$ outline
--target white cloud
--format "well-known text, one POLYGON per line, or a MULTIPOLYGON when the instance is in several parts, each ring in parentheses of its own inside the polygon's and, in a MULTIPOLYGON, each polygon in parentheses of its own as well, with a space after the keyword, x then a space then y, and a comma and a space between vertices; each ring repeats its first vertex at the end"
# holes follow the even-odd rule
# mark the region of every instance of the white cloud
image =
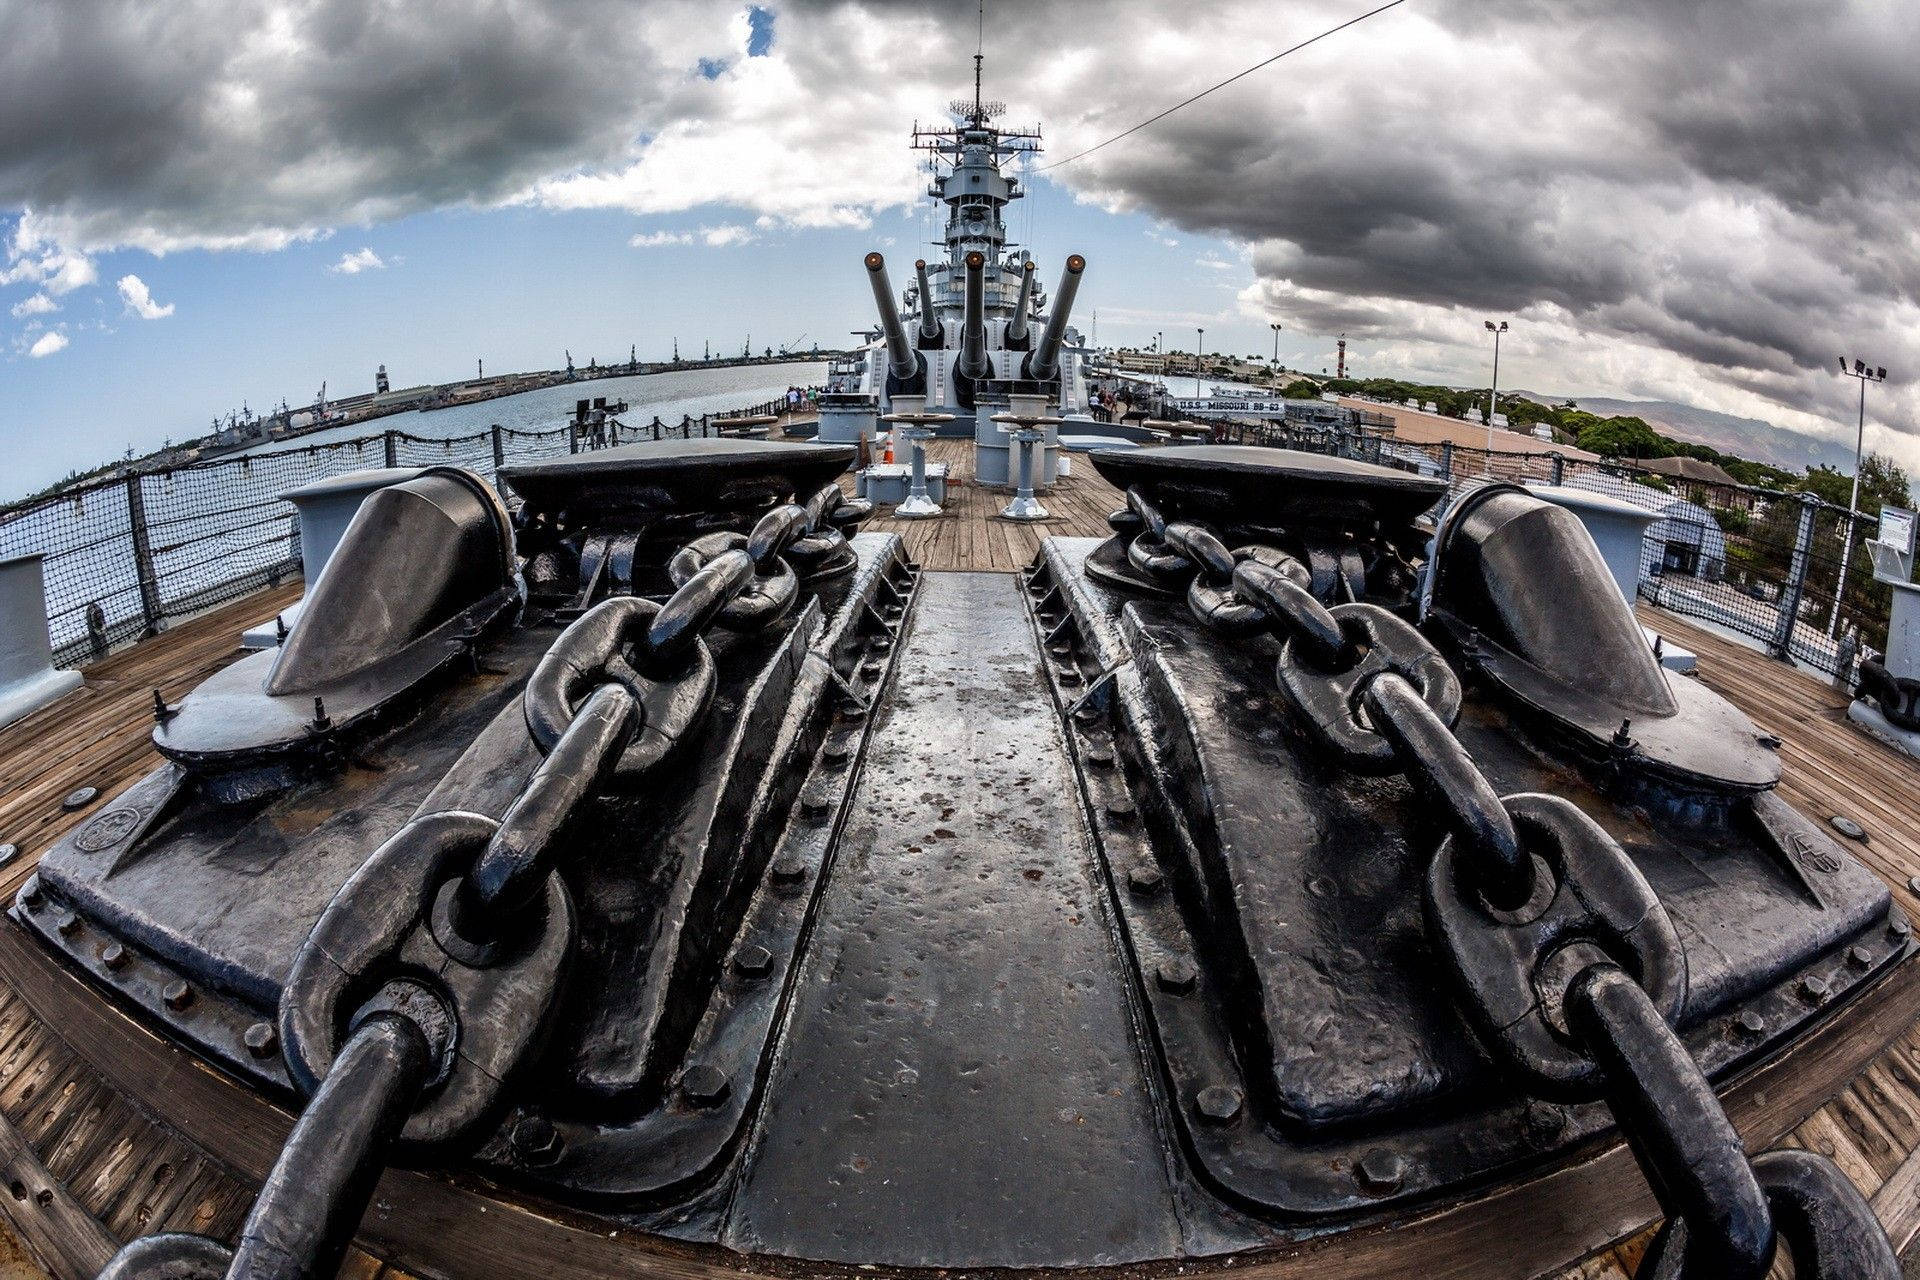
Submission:
POLYGON ((691 233, 677 233, 663 230, 638 234, 630 238, 629 243, 632 248, 648 248, 691 244, 693 239, 691 233))
POLYGON ((359 250, 344 254, 338 262, 328 268, 331 273, 353 275, 370 270, 385 269, 388 264, 370 248, 364 247, 359 250))
POLYGON ((145 320, 155 320, 171 316, 175 309, 173 304, 160 305, 152 297, 148 286, 139 276, 130 274, 120 278, 117 282, 118 291, 127 308, 145 320))
POLYGON ((33 358, 43 358, 65 349, 69 344, 69 340, 63 332, 50 331, 40 336, 28 349, 28 355, 33 358))
POLYGON ((709 247, 727 247, 751 243, 757 238, 753 231, 745 226, 733 224, 714 226, 702 226, 699 231, 702 242, 709 247))
POLYGON ((1221 258, 1216 254, 1210 253, 1196 260, 1196 265, 1210 270, 1233 270, 1234 264, 1221 258))
POLYGON ((47 314, 58 311, 60 307, 45 292, 38 292, 11 307, 11 315, 16 318, 47 314))

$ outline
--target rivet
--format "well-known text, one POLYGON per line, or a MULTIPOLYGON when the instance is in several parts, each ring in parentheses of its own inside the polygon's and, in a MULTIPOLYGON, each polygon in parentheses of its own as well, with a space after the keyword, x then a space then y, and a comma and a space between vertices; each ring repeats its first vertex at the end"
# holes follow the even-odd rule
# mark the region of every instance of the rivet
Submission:
POLYGON ((1895 939, 1905 939, 1911 934, 1911 926, 1909 921, 1902 915, 1896 913, 1889 920, 1887 928, 1888 934, 1895 939))
POLYGON ((1088 751, 1085 756, 1086 761, 1089 766, 1102 769, 1111 768, 1115 763, 1115 755, 1111 750, 1104 748, 1095 748, 1088 751))
POLYGON ((128 962, 129 957, 123 945, 117 942, 110 942, 100 951, 100 958, 103 964, 110 970, 117 971, 125 967, 128 962))
POLYGON ((1064 686, 1077 686, 1083 682, 1083 676, 1077 669, 1067 668, 1059 671, 1057 678, 1060 684, 1064 686))
POLYGON ((1124 797, 1120 797, 1109 801, 1105 806, 1105 811, 1109 817, 1118 822, 1124 823, 1132 821, 1137 813, 1132 801, 1124 797))
POLYGON ((1157 980, 1160 988, 1170 993, 1185 994, 1193 991, 1197 983, 1197 971, 1192 962, 1184 958, 1174 958, 1161 963, 1157 970, 1157 980))
POLYGON ((1132 893, 1141 897, 1151 897, 1157 895, 1164 886, 1164 879, 1160 869, 1147 863, 1132 867, 1128 874, 1128 884, 1132 893))
POLYGON ((868 661, 861 668, 862 675, 868 679, 878 679, 884 671, 884 664, 877 661, 868 661))
POLYGON ((864 721, 867 715, 867 708, 862 704, 855 702, 847 702, 840 705, 836 712, 836 717, 840 722, 848 724, 856 724, 864 721))
POLYGON ((512 1131, 511 1144, 516 1154, 528 1165, 543 1165, 552 1163, 560 1154, 564 1143, 551 1121, 544 1116, 526 1115, 517 1122, 512 1131))
POLYGON ((1866 947, 1859 945, 1854 945, 1847 951, 1847 958, 1850 965, 1856 969, 1865 970, 1871 966, 1873 959, 1873 953, 1866 947))
POLYGON ((69 812, 80 810, 92 803, 99 797, 99 789, 90 785, 78 788, 68 793, 61 801, 62 809, 69 812))
POLYGON ((262 1021, 250 1025, 244 1033, 243 1041, 250 1054, 256 1058, 266 1058, 273 1054, 277 1046, 277 1031, 271 1023, 262 1021))
POLYGON ((1742 1033, 1748 1036, 1757 1036, 1764 1032, 1766 1025, 1765 1020, 1756 1010, 1748 1009, 1742 1011, 1736 1019, 1736 1025, 1742 1033))
POLYGON ((773 959, 769 949, 759 945, 749 945, 738 951, 733 960, 733 967, 736 972, 745 977, 754 978, 763 978, 771 972, 773 959))
POLYGON ((1210 1085, 1199 1090, 1195 1098, 1195 1108, 1199 1116, 1207 1122, 1218 1125, 1230 1124, 1239 1117, 1243 1098, 1240 1089, 1222 1085, 1210 1085))
POLYGON ((700 1107, 714 1107, 724 1101, 730 1093, 730 1082, 726 1074, 714 1066, 704 1063, 697 1063, 687 1068, 680 1077, 680 1088, 687 1100, 700 1107))
POLYGON ((831 765, 838 766, 844 765, 851 757, 851 749, 847 744, 841 741, 835 740, 827 743, 822 750, 822 757, 825 762, 831 765))
POLYGON ((820 789, 811 789, 802 795, 801 806, 803 816, 808 820, 816 823, 824 821, 831 812, 831 800, 820 789))
POLYGON ((1049 654, 1058 657, 1066 657, 1071 655, 1073 651, 1071 644, 1064 642, 1057 642, 1049 646, 1049 654))
POLYGON ((185 1010, 194 1002, 194 992, 190 985, 183 980, 176 979, 166 986, 163 993, 163 998, 168 1008, 177 1012, 185 1010))
POLYGON ((870 645, 873 651, 883 654, 890 651, 893 642, 890 637, 883 635, 878 635, 871 640, 870 645))
POLYGON ((1820 1003, 1827 999, 1830 993, 1830 986, 1827 980, 1817 975, 1809 975, 1803 979, 1799 985, 1799 991, 1802 998, 1811 1003, 1820 1003))
POLYGON ((71 938, 81 930, 81 922, 79 918, 74 912, 69 911, 61 914, 56 923, 56 929, 61 936, 71 938))
POLYGON ((773 882, 781 884, 791 884, 799 882, 806 874, 805 864, 796 859, 784 858, 774 862, 771 871, 773 882))
POLYGON ((1376 1148, 1366 1153, 1356 1164, 1355 1171, 1357 1179, 1363 1187, 1372 1192, 1384 1194, 1398 1190, 1404 1181, 1406 1173, 1406 1163, 1399 1154, 1382 1148, 1376 1148))

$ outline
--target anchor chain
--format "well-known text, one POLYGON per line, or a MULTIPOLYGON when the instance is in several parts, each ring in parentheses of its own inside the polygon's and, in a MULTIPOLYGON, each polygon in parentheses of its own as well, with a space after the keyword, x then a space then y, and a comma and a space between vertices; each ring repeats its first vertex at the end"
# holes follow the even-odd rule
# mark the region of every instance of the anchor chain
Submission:
POLYGON ((1772 1150, 1750 1159, 1703 1072, 1673 1028, 1687 996, 1686 952, 1664 907, 1633 861, 1605 829, 1563 797, 1539 793, 1499 794, 1452 730, 1461 708, 1461 685, 1442 655, 1415 627, 1382 607, 1354 602, 1326 606, 1312 593, 1309 567, 1273 546, 1232 548, 1197 522, 1168 521, 1137 488, 1113 527, 1138 530, 1127 549, 1135 570, 1170 584, 1191 573, 1186 602, 1197 620, 1230 639, 1271 632, 1280 642, 1277 685, 1315 744, 1358 773, 1406 775, 1446 829, 1426 872, 1427 931, 1453 979, 1468 1021, 1489 1053, 1541 1098, 1606 1102, 1666 1217, 1638 1275, 1644 1280, 1758 1280, 1784 1246, 1803 1280, 1897 1280, 1900 1267, 1869 1203, 1829 1159, 1800 1150, 1772 1150))
POLYGON ((574 908, 557 866, 562 849, 556 837, 590 797, 610 788, 631 789, 647 781, 696 728, 711 701, 717 673, 705 636, 713 626, 752 632, 775 626, 792 611, 800 585, 786 551, 817 564, 845 547, 842 531, 872 510, 827 485, 803 504, 775 506, 746 534, 707 534, 676 553, 669 573, 677 589, 663 602, 625 596, 604 601, 571 623, 536 665, 522 697, 528 733, 544 756, 499 820, 454 810, 417 816, 381 845, 340 888, 295 956, 281 998, 278 1023, 289 1075, 310 1098, 245 1221, 237 1247, 186 1232, 132 1240, 101 1272, 101 1280, 304 1280, 336 1274, 384 1169, 399 1149, 416 1158, 470 1147, 498 1110, 507 1083, 542 1049, 576 933, 574 908))

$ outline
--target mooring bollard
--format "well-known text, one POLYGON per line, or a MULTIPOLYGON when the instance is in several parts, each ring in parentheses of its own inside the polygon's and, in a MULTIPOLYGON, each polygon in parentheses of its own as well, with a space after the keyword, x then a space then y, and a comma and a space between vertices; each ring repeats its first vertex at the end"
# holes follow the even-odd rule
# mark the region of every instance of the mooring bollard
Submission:
POLYGON ((1019 451, 1018 486, 1015 497, 999 514, 1006 519, 1027 521, 1047 519, 1050 515, 1035 495, 1033 481, 1034 455, 1035 447, 1046 439, 1043 432, 1028 426, 1013 433, 1011 437, 1019 451))
POLYGON ((895 509, 894 515, 898 517, 915 518, 936 516, 943 513, 943 508, 932 499, 927 489, 926 470, 926 442, 933 432, 922 426, 900 426, 898 430, 909 446, 911 457, 911 478, 908 498, 895 509))

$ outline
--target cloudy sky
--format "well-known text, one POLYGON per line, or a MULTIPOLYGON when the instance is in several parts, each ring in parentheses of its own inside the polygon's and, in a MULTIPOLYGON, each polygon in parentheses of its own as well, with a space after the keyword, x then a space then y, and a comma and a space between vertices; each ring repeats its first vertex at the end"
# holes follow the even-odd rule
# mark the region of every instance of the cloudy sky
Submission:
MULTIPOLYGON (((19 470, 0 490, 17 491, 125 449, 197 433, 218 412, 366 389, 379 362, 407 383, 506 369, 683 349, 835 339, 868 319, 857 257, 876 245, 909 262, 930 231, 907 131, 967 86, 973 3, 616 0, 0 0, 0 432, 19 470)), ((1285 362, 1318 369, 1344 331, 1358 371, 1485 383, 1485 317, 1509 318, 1501 382, 1546 392, 1673 399, 1827 437, 1850 436, 1857 385, 1832 371, 1840 353, 1891 369, 1869 398, 1868 442, 1920 469, 1920 25, 1898 0, 1411 0, 1085 159, 1035 175, 1010 225, 1049 265, 1077 250, 1093 263, 1080 298, 1104 341, 1190 344, 1199 325, 1210 349, 1265 353, 1279 321, 1285 362)), ((1052 163, 1255 61, 1372 6, 1369 0, 1054 0, 1016 5, 988 4, 988 87, 1015 120, 1043 122, 1052 163)))

